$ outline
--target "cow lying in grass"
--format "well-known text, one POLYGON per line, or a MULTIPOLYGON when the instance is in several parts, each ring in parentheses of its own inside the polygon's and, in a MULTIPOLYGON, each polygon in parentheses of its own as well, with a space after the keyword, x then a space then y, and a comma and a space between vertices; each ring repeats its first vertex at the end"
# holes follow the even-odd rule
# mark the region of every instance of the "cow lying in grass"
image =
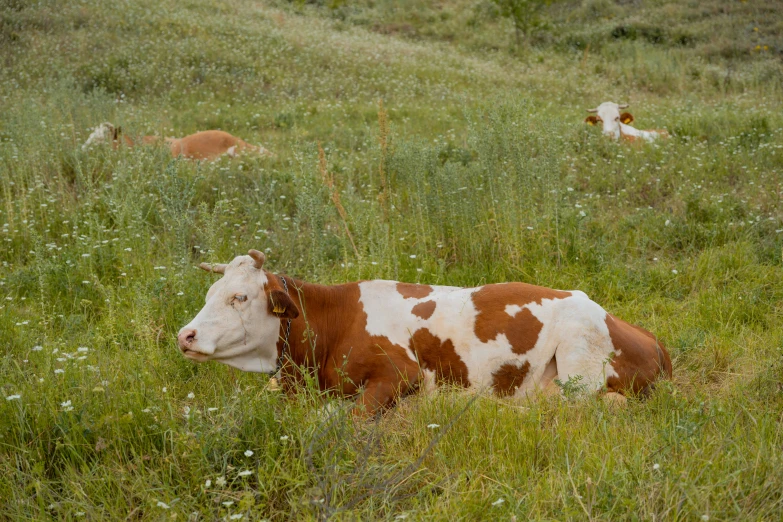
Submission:
POLYGON ((672 370, 669 353, 653 334, 610 315, 580 291, 561 291, 520 283, 491 284, 474 288, 445 287, 378 280, 324 286, 273 274, 263 269, 265 254, 252 249, 247 256, 237 256, 229 265, 201 265, 202 269, 224 275, 209 288, 204 308, 178 334, 178 345, 184 356, 195 361, 215 360, 245 371, 271 373, 281 368, 284 387, 296 382, 294 365, 315 372, 320 388, 356 397, 358 405, 370 413, 392 405, 397 398, 417 389, 431 389, 441 382, 467 387, 490 388, 499 396, 523 397, 532 392, 559 392, 555 379, 590 392, 604 391, 612 398, 646 393, 659 377, 670 378, 672 370))
MULTIPOLYGON (((235 156, 247 152, 263 155, 273 155, 262 146, 251 145, 240 139, 226 132, 217 130, 199 132, 182 138, 164 138, 163 141, 170 151, 173 157, 181 156, 189 159, 204 160, 213 160, 223 155, 235 156)), ((110 141, 115 150, 120 144, 133 148, 138 142, 147 146, 161 142, 161 138, 157 136, 143 136, 135 140, 122 133, 122 129, 107 122, 96 127, 83 146, 85 150, 93 145, 110 141)))
POLYGON ((588 124, 593 125, 602 124, 604 135, 617 139, 632 141, 640 139, 651 142, 661 138, 668 138, 668 133, 664 130, 639 130, 629 125, 634 119, 633 115, 628 112, 620 113, 620 110, 628 107, 627 104, 619 105, 612 102, 604 102, 595 109, 588 109, 588 111, 597 115, 590 115, 585 120, 588 124))

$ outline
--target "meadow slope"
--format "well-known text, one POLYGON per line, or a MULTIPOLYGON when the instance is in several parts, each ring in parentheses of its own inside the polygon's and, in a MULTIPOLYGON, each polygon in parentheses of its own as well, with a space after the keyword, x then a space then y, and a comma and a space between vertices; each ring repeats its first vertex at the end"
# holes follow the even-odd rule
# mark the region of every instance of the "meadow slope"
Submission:
POLYGON ((217 1, 0 0, 0 519, 376 520, 780 520, 783 507, 783 16, 777 2, 585 0, 553 3, 544 10, 541 24, 517 50, 512 28, 489 0, 217 1), (374 422, 353 423, 340 401, 322 397, 311 387, 290 398, 265 389, 268 377, 185 361, 176 350, 175 334, 199 309, 213 277, 194 268, 201 262, 225 262, 253 247, 266 251, 268 269, 327 284, 369 277, 464 286, 511 280, 585 292, 612 313, 657 333, 672 353, 675 378, 619 411, 594 398, 519 403, 453 390, 407 399, 374 422), (177 135, 218 127, 275 152, 277 157, 229 159, 207 164, 173 160, 160 148, 81 150, 91 128, 106 120, 122 126, 126 133, 177 135), (669 141, 631 146, 609 142, 583 123, 585 109, 607 100, 629 102, 639 128, 666 128, 674 135, 669 141), (320 413, 326 400, 335 401, 334 416, 320 413), (336 194, 347 212, 345 223, 334 206, 336 194))

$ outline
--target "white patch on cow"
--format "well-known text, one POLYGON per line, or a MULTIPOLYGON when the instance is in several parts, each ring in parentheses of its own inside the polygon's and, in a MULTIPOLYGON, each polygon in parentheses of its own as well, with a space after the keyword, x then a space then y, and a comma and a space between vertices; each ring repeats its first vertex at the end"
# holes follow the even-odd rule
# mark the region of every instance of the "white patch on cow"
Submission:
POLYGON ((409 345, 410 338, 417 329, 428 328, 434 317, 423 319, 412 313, 413 306, 425 301, 436 301, 435 315, 439 314, 440 303, 444 296, 448 296, 456 292, 466 292, 462 288, 442 286, 432 286, 432 292, 425 297, 420 299, 403 297, 397 290, 397 281, 375 280, 360 283, 360 300, 367 315, 367 322, 366 331, 371 335, 385 336, 394 344, 404 347, 410 358, 415 361, 416 359, 409 345))
POLYGON ((87 150, 90 146, 95 145, 109 141, 113 138, 115 128, 110 122, 104 122, 97 126, 90 135, 82 147, 83 150, 87 150))
POLYGON ((471 297, 480 288, 464 288, 433 286, 430 294, 421 298, 405 298, 397 290, 397 281, 370 281, 360 283, 360 300, 367 315, 366 329, 369 335, 386 337, 393 343, 404 348, 412 360, 416 359, 410 345, 411 336, 419 329, 424 328, 442 341, 451 340, 457 353, 468 369, 468 377, 473 387, 486 388, 492 386, 495 372, 504 364, 513 364, 520 368, 526 361, 530 366, 525 380, 516 393, 520 397, 540 386, 546 386, 554 377, 544 373, 552 373, 552 359, 556 359, 558 377, 563 381, 580 374, 588 390, 597 390, 604 385, 606 377, 618 375, 607 361, 613 348, 605 322, 606 312, 582 292, 573 291, 571 296, 561 299, 542 299, 541 304, 507 305, 504 311, 512 317, 526 308, 543 324, 542 329, 534 347, 523 355, 514 353, 505 334, 500 334, 483 344, 475 334, 477 311, 471 297), (435 310, 428 319, 423 319, 412 313, 413 306, 426 301, 436 302, 435 310), (540 382, 545 376, 548 382, 540 382))
POLYGON ((236 145, 229 147, 226 152, 230 157, 236 157, 237 155, 237 149, 236 145))
POLYGON ((196 330, 195 340, 190 350, 195 353, 188 355, 195 360, 215 360, 244 371, 271 373, 277 368, 277 345, 280 328, 280 319, 269 313, 266 293, 264 289, 267 279, 265 272, 255 268, 253 259, 249 256, 237 256, 226 268, 224 276, 213 284, 207 293, 206 304, 193 320, 179 331, 196 330), (235 295, 243 295, 247 297, 243 302, 233 301, 235 295))
POLYGON ((510 304, 505 307, 505 311, 509 316, 513 317, 519 312, 523 309, 521 306, 514 304, 510 304))
POLYGON ((621 135, 627 136, 631 136, 643 139, 647 141, 652 142, 660 138, 660 134, 654 131, 640 130, 625 124, 621 123, 620 125, 621 135))
POLYGON ((433 370, 421 369, 422 377, 419 382, 419 392, 427 394, 432 393, 437 390, 436 374, 433 370))

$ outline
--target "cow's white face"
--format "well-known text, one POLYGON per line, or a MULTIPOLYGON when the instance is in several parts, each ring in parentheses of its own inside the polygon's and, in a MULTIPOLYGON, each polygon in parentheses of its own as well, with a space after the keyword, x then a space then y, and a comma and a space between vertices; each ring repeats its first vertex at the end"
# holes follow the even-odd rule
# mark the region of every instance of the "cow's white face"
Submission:
POLYGON ((633 120, 633 116, 627 112, 621 114, 619 110, 628 106, 626 105, 621 106, 612 102, 604 102, 595 109, 591 111, 597 113, 593 116, 589 116, 585 121, 592 125, 601 124, 603 134, 618 139, 621 137, 621 124, 630 124, 633 120))
POLYGON ((95 128, 82 147, 83 151, 93 145, 94 145, 111 141, 116 139, 115 134, 116 129, 111 123, 105 122, 95 128))
POLYGON ((223 277, 214 283, 207 293, 205 305, 192 321, 180 330, 178 337, 179 347, 185 357, 197 361, 215 360, 244 371, 271 373, 276 370, 277 358, 277 344, 279 336, 281 318, 296 318, 298 310, 285 292, 271 284, 267 274, 262 268, 263 254, 252 249, 251 255, 236 257, 229 265, 219 265, 212 268, 215 272, 224 273, 223 277))

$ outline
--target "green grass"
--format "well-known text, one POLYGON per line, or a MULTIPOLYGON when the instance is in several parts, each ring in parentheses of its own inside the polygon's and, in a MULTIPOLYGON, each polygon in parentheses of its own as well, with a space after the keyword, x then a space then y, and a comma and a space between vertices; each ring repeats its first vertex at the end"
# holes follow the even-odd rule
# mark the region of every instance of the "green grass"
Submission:
POLYGON ((214 519, 242 515, 244 520, 372 519, 547 520, 772 520, 783 511, 783 387, 783 67, 783 20, 776 2, 562 2, 547 7, 544 25, 516 50, 511 26, 486 1, 234 2, 62 2, 0 1, 0 478, 0 517, 11 519, 214 519), (253 247, 267 251, 269 269, 328 284, 370 277, 466 286, 512 280, 586 292, 607 310, 656 333, 671 350, 675 380, 618 412, 595 398, 519 403, 453 390, 407 399, 376 422, 353 423, 337 401, 331 418, 322 409, 325 399, 310 387, 291 397, 266 391, 266 377, 185 361, 176 350, 175 332, 196 314, 212 278, 193 268, 200 262, 225 262, 253 247), (208 164, 174 161, 157 148, 81 150, 90 129, 104 120, 119 124, 129 133, 179 135, 219 127, 276 152, 274 159, 245 158, 208 164), (653 145, 629 146, 610 142, 582 123, 586 109, 606 100, 629 102, 639 128, 667 128, 673 139, 653 145), (359 254, 355 254, 318 169, 318 141, 326 152, 359 254), (388 117, 387 147, 381 147, 379 113, 388 117))

